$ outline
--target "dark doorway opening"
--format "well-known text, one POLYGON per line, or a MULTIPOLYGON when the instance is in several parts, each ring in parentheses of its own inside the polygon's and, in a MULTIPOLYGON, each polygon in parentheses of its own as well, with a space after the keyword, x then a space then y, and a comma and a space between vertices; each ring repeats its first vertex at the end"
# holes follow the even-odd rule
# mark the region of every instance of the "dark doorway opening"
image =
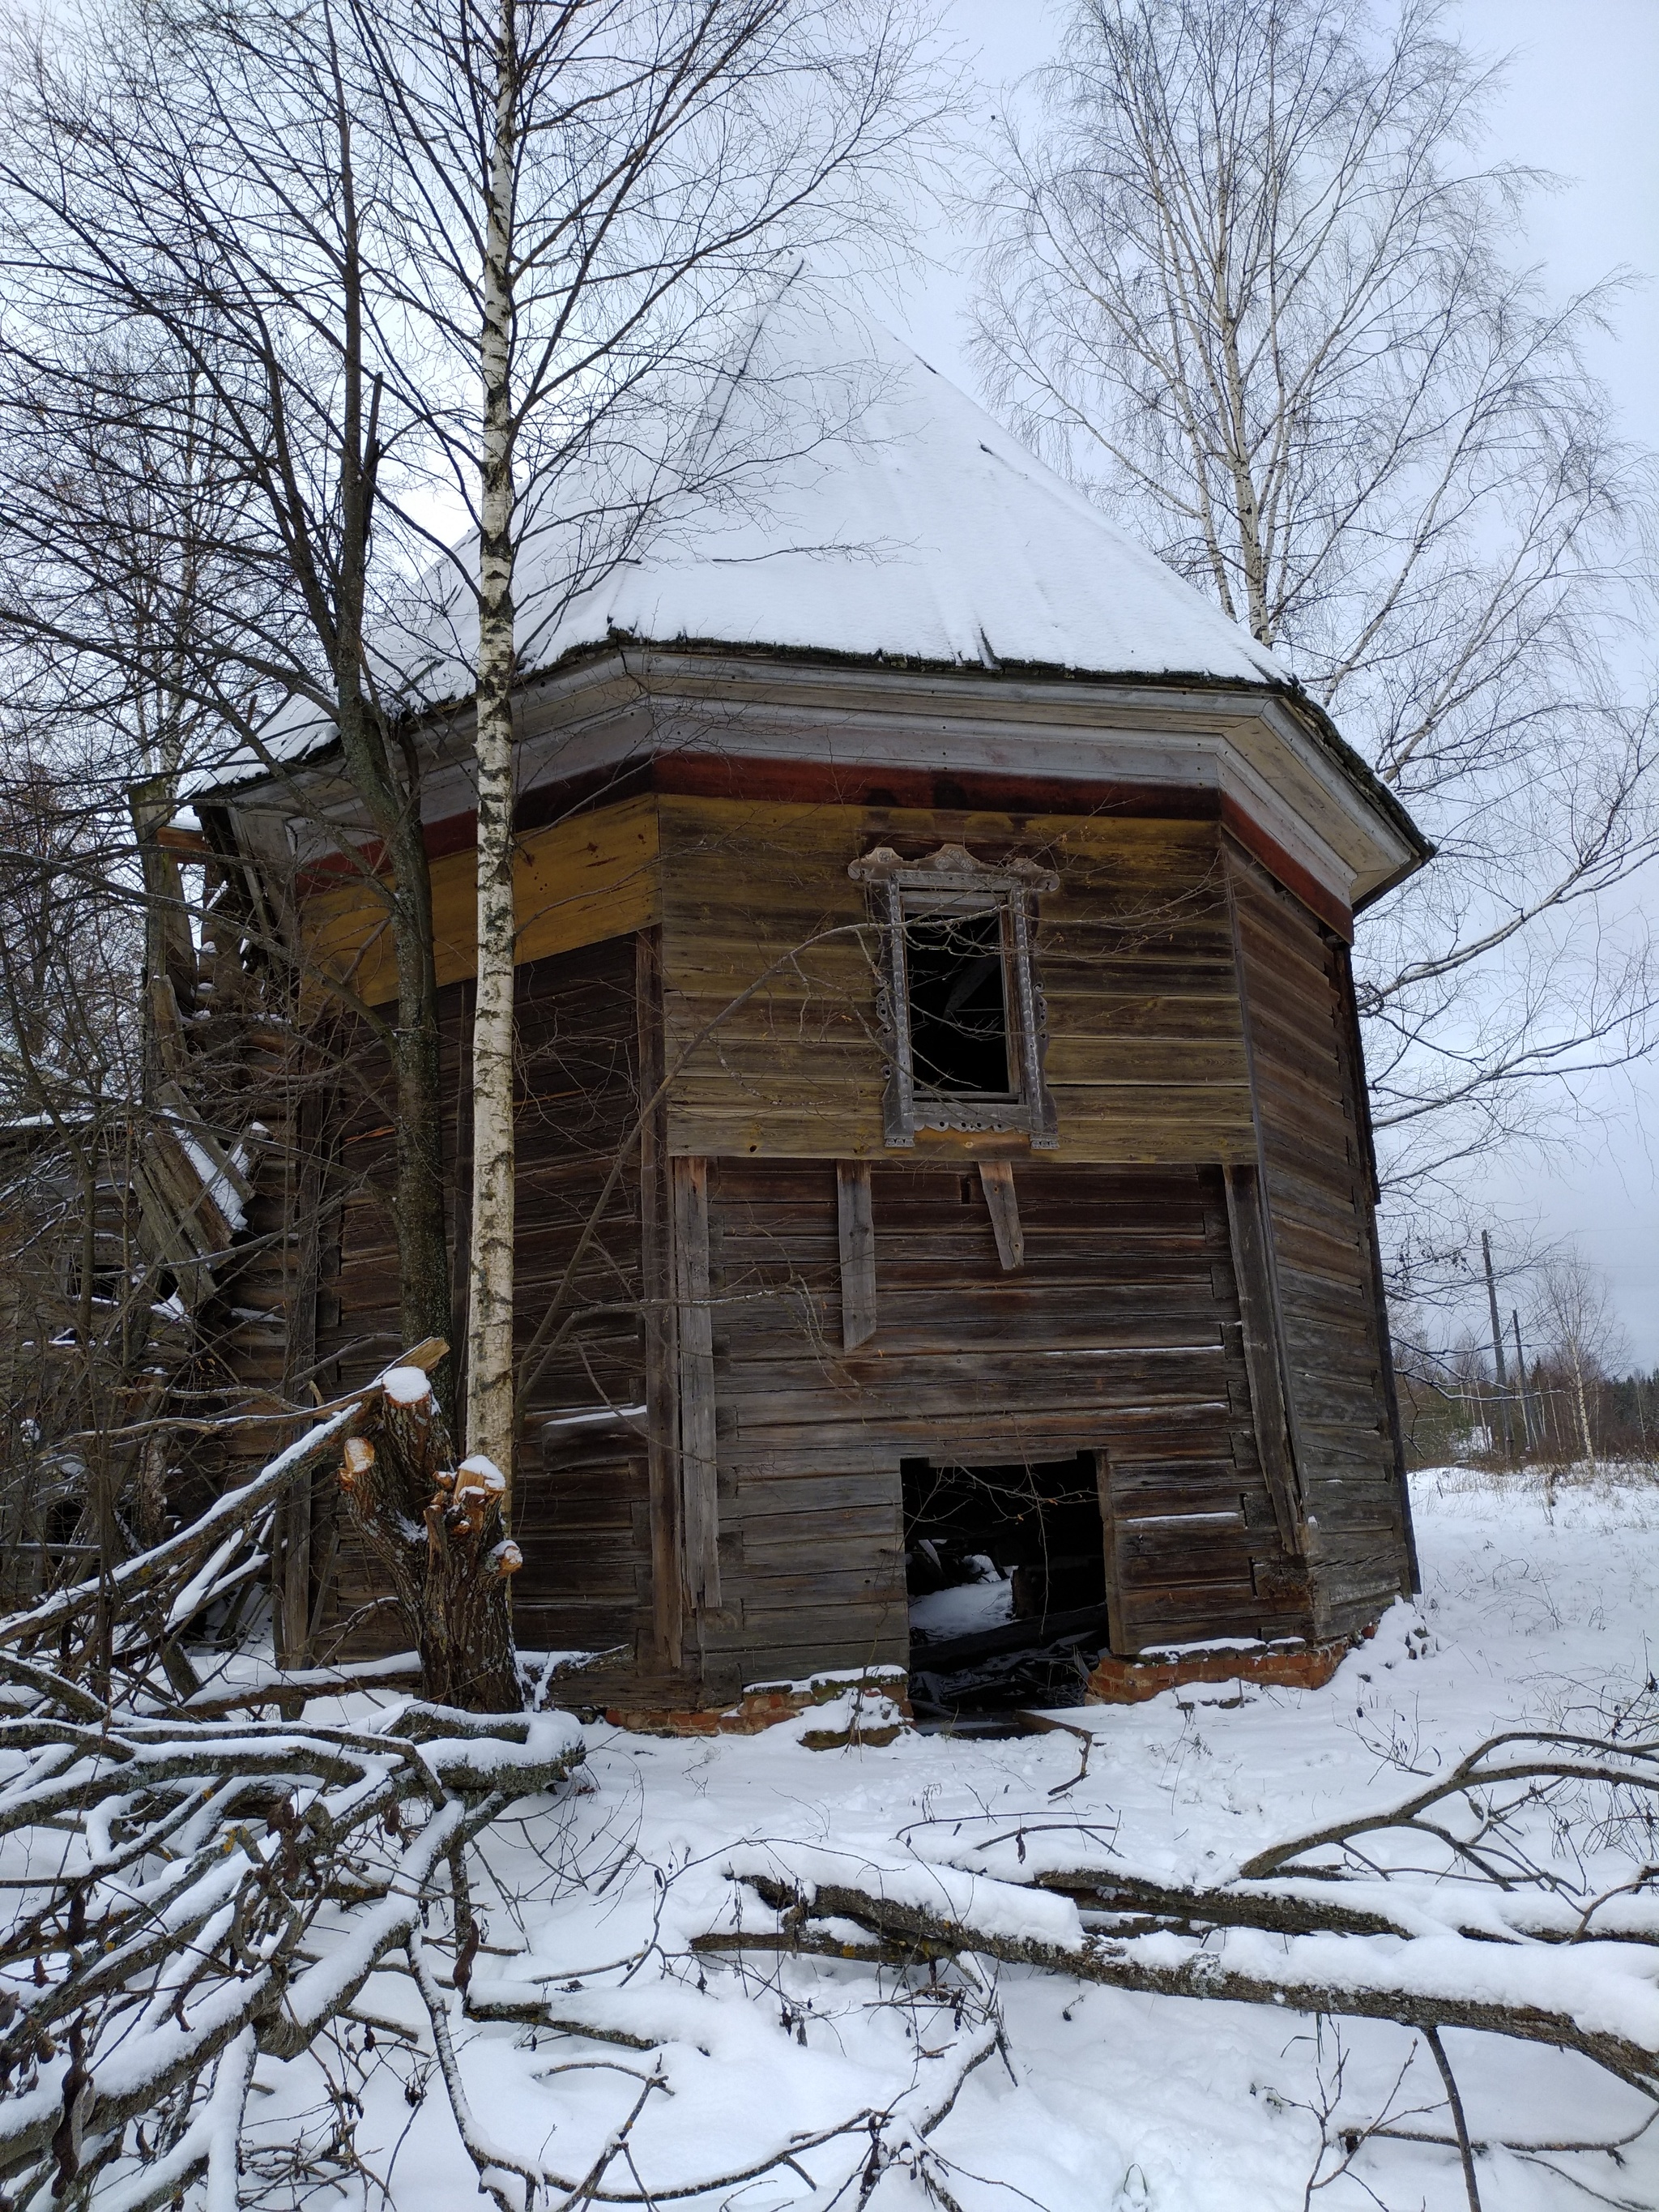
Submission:
POLYGON ((910 1622, 910 1695, 919 1718, 933 1721, 1081 1703, 1089 1662, 1109 1642, 1104 1549, 1095 1452, 1084 1451, 1066 1461, 966 1466, 914 1459, 902 1461, 907 1585, 910 1622))

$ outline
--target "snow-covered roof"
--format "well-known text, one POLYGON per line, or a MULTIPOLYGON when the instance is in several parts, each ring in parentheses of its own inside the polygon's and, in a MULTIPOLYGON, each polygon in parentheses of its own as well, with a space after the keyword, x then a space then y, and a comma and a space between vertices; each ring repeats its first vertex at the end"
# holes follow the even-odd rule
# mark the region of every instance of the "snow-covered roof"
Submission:
MULTIPOLYGON (((647 520, 626 523, 628 480, 615 472, 562 477, 555 496, 562 520, 527 536, 515 579, 520 666, 527 677, 617 638, 664 646, 686 642, 960 665, 1018 664, 1106 677, 1171 677, 1255 687, 1289 681, 1273 656, 1023 447, 975 403, 888 331, 867 324, 777 312, 720 395, 718 433, 696 444, 691 489, 673 489, 671 469, 654 465, 647 520)), ((453 571, 439 578, 407 631, 374 642, 385 674, 404 699, 434 706, 468 696, 476 631, 472 596, 453 571)), ((273 720, 264 741, 273 757, 298 759, 327 741, 331 732, 314 708, 297 702, 273 720)), ((261 773, 246 755, 220 784, 261 773)))
MULTIPOLYGON (((526 666, 544 666, 615 633, 663 644, 683 640, 945 662, 1009 661, 1109 674, 1200 676, 1252 684, 1285 680, 1285 671, 1212 604, 1120 531, 946 379, 885 331, 869 332, 867 363, 853 357, 849 372, 875 372, 857 419, 780 468, 773 481, 701 516, 667 515, 654 541, 537 630, 538 601, 560 589, 557 538, 543 561, 532 550, 520 589, 526 666)), ((826 383, 849 375, 846 341, 821 362, 826 383)))

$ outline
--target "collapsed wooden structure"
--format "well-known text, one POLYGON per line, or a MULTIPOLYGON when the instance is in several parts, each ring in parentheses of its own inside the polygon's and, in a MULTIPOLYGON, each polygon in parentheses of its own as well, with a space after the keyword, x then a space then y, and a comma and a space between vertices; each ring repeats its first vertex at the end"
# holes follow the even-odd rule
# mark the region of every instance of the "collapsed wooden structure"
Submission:
POLYGON ((148 793, 134 807, 147 897, 146 1000, 131 1039, 146 1063, 136 1080, 79 1087, 58 1075, 40 1109, 0 1124, 0 1596, 13 1605, 146 1548, 270 1456, 275 1412, 308 1401, 302 1339, 289 1320, 315 1227, 315 1186, 300 1169, 301 1096, 295 1034, 246 966, 247 923, 236 902, 242 872, 200 836, 168 829, 148 793), (181 855, 198 869, 188 893, 179 870, 181 855), (244 1428, 228 1417, 246 1410, 268 1417, 244 1428))
MULTIPOLYGON (((1193 1644, 1316 1644, 1364 1629, 1415 1577, 1374 1218, 1375 1179, 1349 956, 1353 913, 1427 857, 1422 836, 1282 669, 908 356, 901 358, 884 441, 815 464, 729 547, 681 541, 633 562, 545 633, 520 689, 519 1304, 524 1408, 514 1507, 517 1633, 532 1647, 615 1650, 592 1694, 628 1712, 716 1706, 754 1683, 883 1664, 935 1673, 1059 1638, 1079 1663, 1193 1644), (835 562, 855 512, 871 544, 835 562)), ((303 872, 290 926, 308 963, 379 1006, 396 988, 382 910, 364 883, 362 820, 324 741, 250 767, 202 799, 203 819, 270 905, 297 840, 303 872)), ((331 1395, 397 1348, 386 1070, 364 1045, 324 1146, 339 1200, 293 1329, 331 1395)), ((474 860, 463 707, 422 720, 457 1243, 464 1241, 474 860)), ((342 1621, 373 1595, 345 1559, 329 1607, 342 1621)))

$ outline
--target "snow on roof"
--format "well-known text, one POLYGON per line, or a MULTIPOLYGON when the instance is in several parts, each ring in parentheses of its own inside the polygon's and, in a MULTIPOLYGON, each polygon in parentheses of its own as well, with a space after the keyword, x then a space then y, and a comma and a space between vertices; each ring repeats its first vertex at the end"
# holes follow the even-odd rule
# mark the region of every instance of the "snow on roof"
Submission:
MULTIPOLYGON (((555 494, 561 514, 583 516, 527 535, 515 578, 520 665, 526 676, 616 638, 664 646, 686 642, 971 665, 1029 664, 1105 677, 1178 677, 1257 686, 1290 680, 1273 655, 1024 447, 975 403, 883 328, 775 310, 721 399, 715 453, 706 434, 697 453, 697 489, 662 493, 667 470, 655 464, 649 520, 623 525, 605 515, 632 506, 597 477, 562 479, 555 494)), ((476 629, 472 597, 450 568, 406 633, 378 641, 382 666, 404 696, 434 706, 469 694, 476 629)), ((274 718, 264 741, 275 757, 300 757, 331 734, 315 707, 298 701, 274 718)), ((259 774, 246 760, 216 782, 259 774)))

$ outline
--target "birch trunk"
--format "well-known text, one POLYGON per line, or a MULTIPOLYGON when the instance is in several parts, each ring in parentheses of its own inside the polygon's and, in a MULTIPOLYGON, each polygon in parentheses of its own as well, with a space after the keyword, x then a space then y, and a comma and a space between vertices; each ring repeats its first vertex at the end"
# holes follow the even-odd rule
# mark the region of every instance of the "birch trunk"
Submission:
POLYGON ((512 826, 514 775, 512 700, 514 659, 511 240, 516 40, 514 0, 501 0, 498 36, 495 138, 488 186, 480 349, 483 404, 477 684, 477 996, 473 1038, 472 1208, 469 1260, 466 1436, 470 1452, 485 1454, 507 1477, 510 1505, 514 1437, 513 1372, 514 1203, 514 909, 512 826))
POLYGON ((1596 1464, 1595 1455, 1588 1411, 1583 1364, 1576 1355, 1573 1360, 1573 1376, 1576 1403, 1581 1437, 1585 1462, 1594 1469, 1596 1464))

